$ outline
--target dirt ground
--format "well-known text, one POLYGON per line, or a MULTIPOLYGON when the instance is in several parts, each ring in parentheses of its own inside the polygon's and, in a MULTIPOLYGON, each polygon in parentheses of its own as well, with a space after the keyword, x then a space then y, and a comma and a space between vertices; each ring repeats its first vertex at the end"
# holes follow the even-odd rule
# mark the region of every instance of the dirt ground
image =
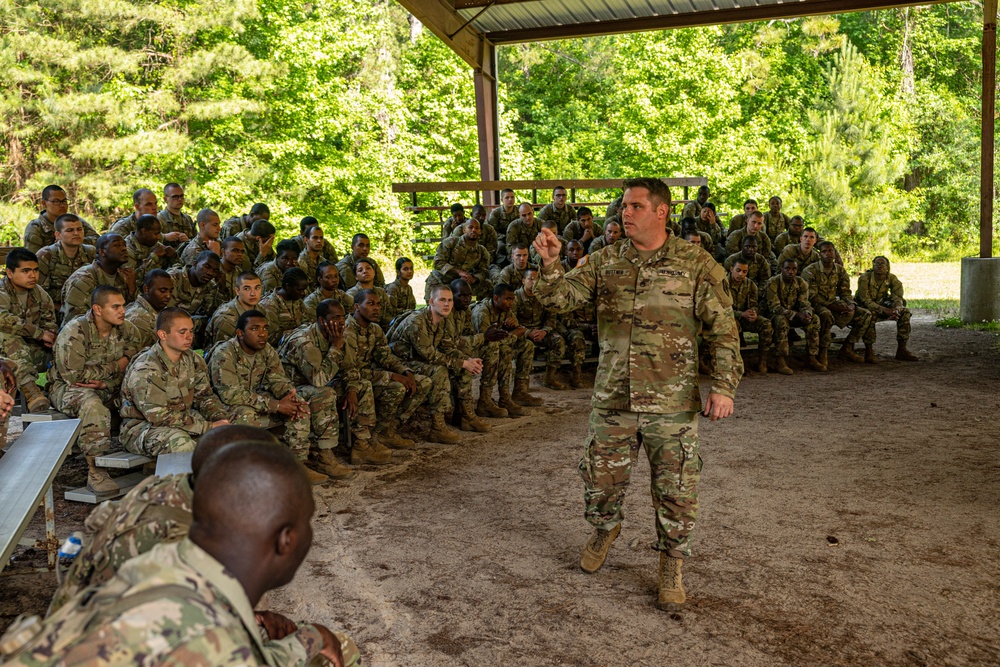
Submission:
MULTIPOLYGON (((356 480, 318 488, 314 546, 293 583, 268 597, 271 609, 347 629, 359 643, 368 665, 888 665, 1000 665, 1000 460, 998 456, 1000 355, 993 334, 933 328, 930 316, 915 318, 911 348, 925 360, 914 365, 891 361, 895 338, 889 324, 879 325, 880 366, 832 363, 832 372, 745 378, 739 389, 734 418, 700 425, 704 467, 694 556, 684 566, 689 599, 686 611, 671 616, 654 608, 657 557, 644 456, 636 467, 623 531, 601 572, 589 576, 578 570, 579 553, 590 532, 582 516, 581 484, 575 471, 586 432, 589 392, 537 390, 548 402, 522 419, 495 420, 492 433, 472 436, 461 446, 424 445, 397 455, 398 465, 363 471, 356 480)), ((19 565, 0 580, 0 628, 19 610, 44 608, 53 587, 51 575, 29 575, 19 565)), ((61 535, 81 512, 64 508, 61 535)))

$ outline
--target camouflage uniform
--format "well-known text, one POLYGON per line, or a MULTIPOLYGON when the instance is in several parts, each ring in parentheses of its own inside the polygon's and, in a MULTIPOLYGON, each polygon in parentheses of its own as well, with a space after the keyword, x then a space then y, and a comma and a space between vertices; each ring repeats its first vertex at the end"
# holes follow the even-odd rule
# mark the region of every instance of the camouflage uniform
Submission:
MULTIPOLYGON (((383 331, 387 331, 396 315, 397 314, 393 307, 393 302, 386 291, 382 288, 374 286, 373 290, 378 295, 380 307, 380 314, 379 323, 383 331)), ((345 293, 351 298, 352 302, 355 296, 361 289, 360 285, 356 284, 345 293)), ((351 309, 348 314, 353 313, 353 305, 351 309)))
MULTIPOLYGON (((338 395, 332 383, 343 364, 344 351, 332 347, 323 335, 317 324, 313 322, 302 326, 286 335, 278 351, 285 375, 296 387, 298 397, 309 402, 311 431, 317 442, 317 448, 321 450, 333 449, 337 445, 339 436, 338 395)), ((358 391, 359 401, 359 418, 363 411, 361 407, 372 402, 362 398, 362 391, 358 391)), ((374 410, 364 415, 370 421, 363 429, 366 435, 374 419, 374 410)))
POLYGON ((864 308, 856 306, 853 313, 836 314, 828 307, 836 302, 855 305, 853 296, 850 289, 850 279, 843 267, 834 263, 828 271, 820 261, 809 266, 802 272, 802 277, 809 285, 809 295, 810 301, 820 321, 820 349, 828 349, 832 341, 832 326, 844 327, 848 326, 851 330, 843 345, 850 348, 862 337, 866 346, 872 346, 875 341, 875 327, 871 312, 864 308))
POLYGON ((154 269, 166 269, 176 262, 176 258, 160 257, 154 254, 155 250, 163 244, 158 243, 153 246, 145 246, 139 243, 134 233, 125 237, 128 259, 126 266, 135 270, 137 290, 143 283, 145 274, 154 269))
POLYGON ((117 408, 119 391, 125 372, 119 368, 119 361, 123 356, 130 359, 139 352, 139 333, 129 321, 114 327, 107 337, 102 337, 95 322, 93 310, 84 315, 67 322, 59 333, 54 346, 54 363, 48 374, 53 405, 64 414, 81 419, 81 431, 78 443, 86 456, 96 456, 110 451, 111 408, 117 408), (75 383, 102 381, 106 384, 105 390, 73 386, 75 383))
MULTIPOLYGON (((261 265, 254 270, 262 282, 262 294, 269 294, 282 287, 283 271, 275 264, 276 260, 272 260, 261 265)), ((315 285, 315 280, 309 283, 315 285)))
POLYGON ((401 313, 410 310, 416 310, 416 302, 414 294, 409 284, 402 284, 398 278, 385 286, 385 291, 389 296, 392 303, 392 308, 395 313, 401 313))
POLYGON ((124 277, 120 272, 113 275, 106 274, 100 267, 95 261, 78 269, 68 278, 63 287, 61 314, 64 323, 75 317, 85 314, 91 307, 90 301, 93 290, 99 285, 109 284, 119 288, 125 296, 126 302, 129 303, 134 300, 135 295, 129 288, 124 277))
POLYGON ((786 230, 778 235, 774 240, 773 251, 780 257, 781 252, 789 245, 799 245, 800 241, 800 236, 792 236, 790 231, 786 230))
POLYGON ((497 234, 497 251, 495 259, 495 263, 502 264, 506 262, 509 254, 506 241, 506 234, 511 223, 519 219, 519 209, 518 205, 513 206, 510 212, 506 212, 502 204, 491 211, 487 219, 487 225, 492 226, 497 234))
POLYGON ((319 303, 324 300, 329 299, 333 299, 339 302, 344 308, 345 315, 350 315, 354 309, 354 298, 338 288, 333 296, 325 296, 321 288, 317 288, 316 290, 304 298, 303 303, 305 317, 304 322, 312 321, 316 319, 316 310, 319 303))
MULTIPOLYGON (((325 261, 329 261, 335 264, 339 261, 339 256, 338 254, 330 242, 326 239, 324 239, 323 247, 320 253, 320 258, 319 262, 325 261)), ((290 239, 295 242, 298 247, 300 253, 306 250, 307 244, 300 234, 290 239)))
MULTIPOLYGON (((540 264, 540 258, 532 243, 528 242, 528 247, 530 264, 536 266, 540 264)), ((556 236, 560 243, 560 257, 563 258, 566 256, 566 252, 567 240, 561 236, 556 236)))
POLYGON ((778 257, 777 264, 779 268, 788 259, 794 259, 798 267, 798 272, 800 276, 804 274, 804 270, 811 265, 820 261, 820 255, 816 249, 812 248, 808 254, 802 254, 800 244, 786 246, 778 257))
POLYGON ((899 310, 899 317, 896 323, 897 330, 896 335, 898 343, 905 345, 911 333, 910 321, 911 317, 910 311, 904 307, 904 294, 902 282, 891 272, 884 280, 879 280, 871 269, 862 274, 859 278, 855 297, 858 303, 872 313, 873 319, 871 327, 874 335, 875 321, 884 321, 889 318, 881 313, 880 307, 899 310))
MULTIPOLYGON (((514 364, 514 380, 528 380, 530 376, 534 351, 534 343, 525 336, 508 336, 500 342, 500 357, 498 363, 498 379, 500 386, 505 388, 509 386, 508 380, 511 370, 511 364, 514 364)), ((516 327, 518 322, 516 312, 512 311, 504 313, 497 311, 491 299, 476 303, 472 311, 472 321, 476 331, 483 334, 491 326, 502 328, 505 320, 513 319, 516 327)))
POLYGON ((81 245, 77 250, 76 256, 71 258, 67 255, 61 243, 57 242, 41 249, 37 252, 39 272, 38 285, 46 290, 53 302, 56 312, 61 308, 62 290, 64 285, 68 278, 79 268, 94 261, 96 257, 96 251, 93 245, 81 245))
MULTIPOLYGON (((186 266, 191 266, 195 264, 198 256, 202 252, 209 249, 205 240, 198 234, 190 239, 190 241, 185 245, 183 250, 179 257, 180 263, 186 266)), ((221 240, 215 241, 219 243, 221 252, 221 240)), ((220 253, 213 250, 216 254, 220 253)))
POLYGON ((231 217, 224 221, 221 226, 220 237, 220 241, 232 236, 236 236, 242 232, 250 229, 252 225, 249 214, 231 217))
POLYGON ((179 307, 185 310, 192 318, 195 328, 197 342, 202 342, 207 322, 211 316, 219 298, 218 293, 218 286, 214 280, 197 287, 192 284, 188 271, 190 267, 184 266, 176 266, 167 271, 173 282, 173 291, 169 305, 179 307))
POLYGON ((462 404, 469 405, 472 400, 471 389, 472 375, 462 367, 467 357, 453 339, 451 327, 445 319, 435 325, 432 319, 432 310, 428 307, 408 314, 402 322, 393 327, 389 340, 390 350, 415 372, 430 378, 432 386, 427 399, 427 405, 432 414, 452 414, 451 394, 454 390, 462 404))
MULTIPOLYGON (((776 349, 776 357, 787 357, 789 352, 788 334, 795 318, 795 313, 814 313, 809 301, 809 286, 803 278, 796 276, 791 284, 785 282, 780 274, 771 278, 767 283, 766 296, 769 315, 771 319, 776 349)), ((809 356, 816 356, 819 352, 820 318, 814 314, 812 320, 807 324, 800 324, 805 330, 809 356)))
MULTIPOLYGON (((509 264, 501 270, 498 276, 497 284, 506 284, 516 291, 523 283, 523 271, 516 268, 514 264, 509 264)), ((538 268, 533 265, 529 264, 527 268, 538 268)))
POLYGON ((57 330, 54 306, 47 292, 38 284, 26 293, 23 305, 16 287, 5 276, 0 283, 0 346, 3 356, 16 364, 15 375, 19 387, 31 383, 37 383, 39 373, 44 372, 51 358, 51 352, 41 341, 43 334, 57 330))
POLYGON ((136 230, 137 221, 138 217, 134 211, 129 215, 121 218, 114 222, 109 229, 109 233, 114 233, 120 235, 123 239, 127 237, 136 230))
POLYGON ((268 320, 269 330, 268 342, 273 348, 278 346, 284 333, 297 328, 306 321, 303 300, 289 301, 281 297, 277 292, 273 292, 261 299, 256 308, 266 314, 268 320))
POLYGON ((216 291, 216 302, 213 307, 213 311, 222 304, 236 298, 237 292, 236 280, 239 275, 238 267, 230 272, 226 272, 224 267, 220 266, 220 271, 216 279, 217 290, 216 291))
POLYGON ((123 447, 132 453, 153 456, 169 452, 193 451, 198 437, 208 431, 215 421, 229 419, 226 410, 212 390, 205 361, 192 350, 184 351, 176 363, 172 362, 158 342, 135 357, 127 370, 122 386, 121 431, 120 440, 123 447))
POLYGON ((319 262, 325 261, 321 255, 318 260, 312 258, 308 250, 302 250, 299 255, 298 260, 298 268, 302 269, 308 277, 310 286, 314 286, 318 285, 318 278, 317 271, 319 262))
MULTIPOLYGON (((758 289, 758 293, 763 292, 766 288, 767 283, 771 276, 771 272, 770 265, 766 257, 759 253, 756 253, 753 260, 748 262, 748 272, 746 279, 755 283, 758 289)), ((728 256, 723 264, 726 271, 729 272, 736 260, 742 257, 742 252, 738 252, 728 256)))
POLYGON ((681 218, 693 217, 691 218, 699 219, 703 205, 696 200, 691 200, 686 203, 682 210, 681 218))
MULTIPOLYGON (((186 235, 189 240, 195 238, 198 233, 198 229, 192 218, 188 214, 181 212, 177 214, 172 214, 166 207, 156 215, 161 224, 161 230, 163 234, 174 232, 180 232, 186 235)), ((171 245, 180 245, 179 242, 171 245)))
POLYGON ((775 241, 780 234, 787 231, 790 218, 785 214, 780 212, 773 217, 769 209, 768 211, 763 212, 763 230, 772 242, 775 241))
POLYGON ((276 257, 273 249, 265 256, 261 254, 261 245, 255 238, 250 235, 249 228, 237 234, 244 246, 245 252, 242 265, 240 269, 240 273, 252 271, 276 257))
POLYGON ((566 350, 566 342, 562 335, 556 331, 558 318, 558 314, 546 308, 535 295, 528 296, 523 287, 516 289, 516 316, 520 325, 525 327, 529 330, 541 330, 546 332, 545 336, 538 344, 531 341, 534 347, 546 350, 546 365, 548 369, 558 369, 566 350))
POLYGON ((765 317, 759 303, 759 293, 758 286, 747 277, 740 283, 733 282, 731 274, 725 277, 725 285, 733 302, 733 314, 739 331, 750 331, 758 334, 759 339, 758 348, 761 360, 765 360, 772 345, 773 337, 773 329, 771 321, 765 317), (742 318, 741 313, 751 309, 756 309, 758 316, 754 322, 742 318))
MULTIPOLYGON (((352 287, 357 283, 355 272, 355 266, 359 258, 355 257, 352 252, 346 256, 336 264, 340 278, 340 284, 341 288, 347 290, 352 287)), ((369 257, 369 261, 371 261, 375 268, 375 277, 373 281, 374 286, 384 288, 385 284, 385 280, 384 275, 379 265, 373 258, 369 257)))
POLYGON ((746 225, 746 214, 740 213, 733 216, 730 220, 728 226, 728 233, 731 234, 740 229, 745 229, 746 225))
POLYGON ((558 229, 558 234, 563 236, 563 231, 570 222, 577 219, 577 213, 574 207, 567 202, 561 210, 557 209, 554 203, 548 203, 537 213, 536 218, 541 222, 551 220, 557 223, 558 229))
MULTIPOLYGON (((582 239, 584 232, 581 222, 577 219, 572 221, 566 226, 561 235, 567 240, 578 240, 582 239)), ((592 241, 603 235, 603 230, 599 224, 592 221, 591 224, 592 241)))
POLYGON ((489 279, 489 268, 492 257, 491 253, 477 241, 471 245, 467 243, 465 237, 447 237, 438 247, 433 264, 434 268, 425 283, 425 300, 429 299, 433 287, 441 284, 450 285, 452 280, 459 278, 458 270, 464 271, 474 276, 477 280, 470 286, 474 295, 480 300, 492 296, 493 286, 489 279))
MULTIPOLYGON (((744 238, 749 236, 745 228, 730 233, 727 239, 726 246, 726 251, 729 255, 740 252, 744 238)), ((772 244, 770 239, 761 231, 755 235, 758 244, 758 248, 757 252, 767 258, 769 262, 775 259, 772 250, 772 244)))
POLYGON ((534 240, 540 232, 541 226, 540 221, 536 218, 531 226, 525 226, 519 218, 510 223, 507 229, 505 238, 508 260, 510 254, 510 250, 515 244, 522 243, 529 247, 529 252, 534 240))
MULTIPOLYGON (((124 564, 115 576, 99 588, 86 588, 45 621, 41 631, 13 664, 29 667, 94 664, 139 665, 212 665, 218 667, 259 665, 303 667, 318 657, 323 648, 321 631, 313 624, 297 623, 297 631, 280 640, 267 640, 255 620, 254 611, 241 583, 221 564, 187 537, 175 543, 162 544, 124 564)), ((334 633, 341 644, 345 667, 361 664, 356 644, 340 630, 334 633)))
MULTIPOLYGON (((498 249, 499 241, 496 229, 490 225, 485 223, 481 225, 481 233, 478 239, 479 244, 489 252, 490 256, 490 265, 494 262, 498 249)), ((457 227, 450 233, 449 237, 463 237, 465 226, 464 224, 457 227)))
POLYGON ((193 490, 189 473, 162 477, 150 476, 133 488, 118 502, 105 501, 88 516, 85 522, 85 536, 81 550, 74 559, 55 594, 49 609, 49 616, 59 609, 71 598, 87 586, 103 584, 112 578, 121 566, 128 560, 149 551, 158 544, 176 542, 187 536, 192 519, 193 490))
POLYGON ((588 250, 588 254, 593 254, 607 246, 606 237, 602 235, 602 236, 593 240, 588 250))
POLYGON ((135 326, 139 349, 143 350, 153 345, 158 339, 156 332, 156 319, 158 314, 143 296, 139 296, 126 310, 126 321, 130 322, 135 326))
POLYGON ((601 354, 595 384, 588 442, 579 470, 585 485, 586 519, 597 528, 611 529, 623 519, 622 502, 639 447, 645 445, 650 463, 659 550, 678 558, 690 555, 690 535, 695 526, 698 500, 697 489, 701 466, 697 436, 697 413, 701 407, 697 370, 697 340, 700 332, 715 350, 711 392, 733 398, 742 370, 737 329, 732 317, 731 301, 723 286, 724 270, 703 250, 673 236, 648 259, 643 260, 629 239, 591 255, 584 265, 566 274, 558 264, 543 269, 534 293, 546 307, 566 313, 596 300, 601 354))
POLYGON ((503 345, 503 341, 486 341, 484 331, 476 328, 472 309, 461 311, 453 309, 446 321, 451 325, 453 338, 462 346, 468 358, 480 358, 484 364, 480 378, 480 393, 490 396, 499 379, 500 386, 505 389, 510 386, 510 380, 513 351, 511 344, 503 345))
MULTIPOLYGON (((56 243, 54 221, 50 222, 46 216, 45 212, 41 212, 38 217, 27 224, 24 233, 24 247, 32 252, 37 253, 41 248, 56 243)), ((84 231, 84 244, 94 245, 100 234, 85 220, 81 218, 84 231)))
POLYGON ((270 344, 254 354, 245 353, 237 339, 233 338, 220 344, 214 349, 209 362, 210 379, 214 390, 229 412, 231 423, 246 425, 267 429, 284 426, 284 432, 279 438, 301 462, 307 458, 309 446, 310 416, 287 417, 277 412, 279 401, 296 388, 285 374, 276 350, 270 344))
POLYGON ((209 320, 205 331, 204 342, 206 359, 210 358, 213 348, 220 343, 235 337, 238 318, 242 313, 258 307, 250 308, 245 306, 235 298, 218 307, 209 320))
MULTIPOLYGON (((696 226, 699 231, 703 233, 708 234, 712 242, 712 246, 722 246, 726 239, 723 229, 719 223, 715 222, 714 224, 703 221, 700 217, 696 217, 696 226)), ((704 249, 708 250, 708 246, 704 249)))

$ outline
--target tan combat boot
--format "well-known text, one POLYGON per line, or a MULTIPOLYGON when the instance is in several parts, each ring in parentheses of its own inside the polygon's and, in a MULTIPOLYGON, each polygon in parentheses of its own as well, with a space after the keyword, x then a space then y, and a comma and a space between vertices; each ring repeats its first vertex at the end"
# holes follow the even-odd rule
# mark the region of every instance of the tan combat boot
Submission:
POLYGON ((794 372, 787 364, 785 357, 781 356, 777 356, 775 366, 777 372, 784 375, 792 375, 794 372))
POLYGON ((318 472, 324 474, 333 479, 342 480, 351 479, 355 477, 356 473, 337 459, 333 452, 332 448, 328 449, 321 449, 314 452, 310 452, 310 460, 306 467, 318 472))
POLYGON ((829 366, 828 357, 828 348, 822 347, 819 351, 818 357, 818 361, 822 366, 827 367, 829 366))
POLYGON ((97 495, 105 495, 115 493, 119 491, 119 486, 110 476, 106 469, 96 467, 96 456, 86 456, 88 471, 87 486, 91 491, 97 495))
POLYGON ((543 404, 543 400, 541 398, 534 396, 529 393, 529 379, 525 378, 515 380, 514 389, 512 396, 512 400, 523 406, 539 406, 543 404))
POLYGON ((906 342, 900 341, 897 346, 897 351, 895 357, 896 360, 911 362, 919 361, 919 358, 908 350, 906 342))
POLYGON ((432 427, 427 437, 428 441, 444 444, 458 444, 461 440, 461 436, 454 430, 447 425, 443 415, 439 413, 432 416, 432 427))
POLYGON ((864 359, 865 363, 873 364, 877 364, 878 360, 872 345, 866 345, 866 347, 864 359))
POLYGON ((572 368, 569 381, 570 387, 577 389, 585 386, 582 376, 582 364, 575 364, 572 368))
POLYGON ((758 365, 757 363, 756 371, 761 374, 767 374, 768 370, 767 363, 767 356, 764 352, 759 355, 758 365))
POLYGON ((34 382, 28 382, 18 388, 24 397, 28 412, 31 413, 37 413, 46 411, 50 409, 51 405, 49 400, 34 382))
POLYGON ((597 528, 588 541, 581 555, 581 569, 585 572, 592 574, 597 572, 604 565, 610 546, 621 532, 621 523, 609 531, 597 528))
POLYGON ((328 481, 329 477, 322 473, 316 471, 310 468, 303 463, 303 467, 306 473, 307 478, 311 485, 319 485, 328 481))
POLYGON ((512 400, 509 388, 501 387, 499 394, 499 399, 498 406, 506 410, 510 418, 522 416, 527 413, 523 408, 512 400))
POLYGON ((810 354, 808 362, 809 367, 813 370, 821 372, 826 372, 829 368, 820 361, 816 356, 810 354))
POLYGON ((567 386, 560 381, 557 377, 558 367, 547 367, 542 383, 543 386, 555 390, 566 390, 567 386))
POLYGON ((391 451, 381 444, 377 438, 373 437, 367 440, 357 439, 353 441, 351 456, 351 465, 362 465, 366 464, 377 465, 384 465, 392 462, 392 455, 391 451))
POLYGON ((492 388, 487 389, 481 387, 478 401, 475 412, 478 417, 501 418, 508 418, 508 411, 495 403, 492 398, 492 388))
POLYGON ((853 348, 853 344, 844 343, 841 348, 837 357, 861 364, 864 360, 864 358, 856 353, 853 348))
POLYGON ((665 611, 679 611, 683 606, 686 600, 686 596, 682 580, 682 567, 683 559, 671 557, 667 552, 661 552, 660 557, 658 583, 658 596, 657 607, 665 611))
POLYGON ((387 447, 391 449, 396 449, 400 450, 413 448, 416 444, 414 440, 402 436, 398 434, 398 420, 393 419, 386 422, 384 427, 378 434, 379 441, 387 447))
POLYGON ((463 404, 460 408, 460 430, 465 431, 470 431, 484 433, 490 431, 493 426, 483 421, 477 416, 476 411, 471 407, 471 400, 469 405, 463 404))

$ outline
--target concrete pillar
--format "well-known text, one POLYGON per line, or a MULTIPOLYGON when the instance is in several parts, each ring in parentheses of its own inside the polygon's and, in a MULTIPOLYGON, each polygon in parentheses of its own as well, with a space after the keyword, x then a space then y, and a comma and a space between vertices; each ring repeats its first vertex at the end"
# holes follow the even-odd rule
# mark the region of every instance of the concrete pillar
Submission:
POLYGON ((961 272, 960 318, 965 323, 1000 320, 1000 258, 967 257, 962 259, 961 272))

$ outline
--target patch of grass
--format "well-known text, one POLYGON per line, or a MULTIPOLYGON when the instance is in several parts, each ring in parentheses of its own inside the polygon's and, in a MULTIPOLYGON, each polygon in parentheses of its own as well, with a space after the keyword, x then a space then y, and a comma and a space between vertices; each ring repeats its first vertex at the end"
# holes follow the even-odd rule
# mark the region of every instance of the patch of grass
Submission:
POLYGON ((959 317, 952 316, 939 319, 935 322, 936 326, 943 328, 959 328, 996 333, 1000 333, 1000 320, 967 323, 963 322, 959 317))
POLYGON ((959 307, 959 299, 947 299, 917 298, 915 299, 907 299, 907 307, 911 310, 925 310, 929 311, 936 316, 942 319, 958 319, 959 307))

